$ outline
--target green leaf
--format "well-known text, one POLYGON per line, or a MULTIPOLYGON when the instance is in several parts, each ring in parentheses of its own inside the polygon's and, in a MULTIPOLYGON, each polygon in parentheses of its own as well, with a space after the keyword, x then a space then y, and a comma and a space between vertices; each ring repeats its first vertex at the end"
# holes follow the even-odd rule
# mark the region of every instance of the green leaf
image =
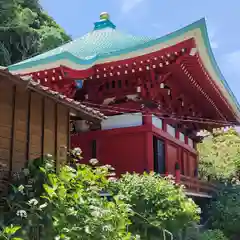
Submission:
POLYGON ((21 226, 16 226, 10 225, 12 226, 9 226, 4 229, 4 233, 10 236, 14 234, 20 229, 21 229, 21 226))

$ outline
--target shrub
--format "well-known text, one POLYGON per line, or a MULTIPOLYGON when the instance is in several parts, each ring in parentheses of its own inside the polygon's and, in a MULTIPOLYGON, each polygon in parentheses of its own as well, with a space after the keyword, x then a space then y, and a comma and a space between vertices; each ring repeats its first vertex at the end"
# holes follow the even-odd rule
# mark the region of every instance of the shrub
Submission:
POLYGON ((204 232, 200 234, 200 235, 197 240, 228 240, 228 239, 224 234, 222 231, 218 230, 208 230, 204 232))
POLYGON ((148 174, 146 173, 142 175, 134 174, 129 174, 123 175, 121 179, 113 185, 117 189, 117 194, 124 196, 124 200, 131 205, 134 212, 134 214, 131 218, 133 223, 130 227, 130 230, 135 234, 140 234, 142 239, 150 239, 155 235, 159 236, 161 231, 164 229, 174 234, 185 228, 190 224, 199 220, 198 209, 192 199, 187 198, 181 186, 175 185, 171 179, 167 178, 163 178, 156 174, 152 173, 148 174))
MULTIPOLYGON (((114 201, 109 201, 105 198, 100 197, 100 192, 108 188, 109 183, 108 179, 109 171, 109 166, 89 166, 72 162, 72 167, 66 165, 61 167, 58 173, 55 172, 55 164, 51 157, 49 157, 43 160, 39 159, 30 163, 29 168, 24 170, 24 174, 19 175, 18 179, 18 183, 13 189, 13 193, 8 196, 6 200, 7 205, 4 217, 6 227, 11 224, 22 227, 12 237, 21 237, 25 240, 35 239, 35 237, 42 227, 42 230, 39 239, 49 240, 72 239, 76 239, 87 240, 89 239, 124 240, 134 239, 127 230, 128 225, 131 223, 129 219, 131 212, 129 205, 124 202, 116 195, 113 197, 114 201)), ((75 149, 71 154, 71 159, 79 160, 81 156, 81 149, 75 149)), ((98 160, 92 160, 91 163, 96 164, 98 160)))
POLYGON ((57 173, 55 169, 55 163, 51 156, 30 162, 28 168, 16 177, 16 182, 10 195, 7 197, 4 216, 4 226, 10 226, 3 229, 2 234, 6 235, 5 231, 13 227, 16 231, 4 239, 19 239, 30 240, 39 235, 38 239, 51 240, 65 240, 76 239, 86 240, 90 239, 99 240, 135 240, 139 234, 142 239, 171 239, 172 235, 187 227, 192 223, 199 221, 198 209, 192 200, 186 197, 182 187, 177 185, 169 178, 162 178, 154 173, 141 175, 135 174, 126 174, 120 180, 116 181, 112 167, 108 165, 99 167, 96 159, 91 159, 89 165, 80 164, 81 154, 81 149, 74 149, 70 154, 68 165, 62 165, 57 173), (112 198, 111 202, 99 195, 102 191, 111 193, 112 198))

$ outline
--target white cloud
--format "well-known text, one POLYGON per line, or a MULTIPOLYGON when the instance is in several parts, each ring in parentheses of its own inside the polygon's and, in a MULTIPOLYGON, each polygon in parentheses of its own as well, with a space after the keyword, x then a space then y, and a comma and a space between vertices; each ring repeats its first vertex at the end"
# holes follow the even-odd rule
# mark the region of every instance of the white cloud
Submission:
POLYGON ((230 67, 231 69, 231 70, 237 73, 240 73, 240 69, 239 65, 240 59, 240 50, 237 50, 235 51, 225 55, 226 63, 229 69, 230 67))
POLYGON ((210 39, 210 44, 212 49, 217 49, 218 47, 218 43, 217 42, 210 39))
POLYGON ((122 5, 121 9, 123 13, 128 13, 138 5, 142 3, 142 2, 146 0, 122 0, 122 5))
POLYGON ((217 49, 219 46, 216 40, 215 39, 215 29, 213 28, 208 28, 208 33, 210 44, 212 48, 213 49, 217 49))

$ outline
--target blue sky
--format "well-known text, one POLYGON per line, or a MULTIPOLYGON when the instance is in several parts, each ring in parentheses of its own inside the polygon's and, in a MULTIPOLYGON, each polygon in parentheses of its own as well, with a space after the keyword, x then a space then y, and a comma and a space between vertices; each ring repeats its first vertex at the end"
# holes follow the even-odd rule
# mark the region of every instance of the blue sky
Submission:
POLYGON ((99 14, 104 11, 109 12, 111 19, 120 30, 136 35, 143 35, 159 37, 180 28, 204 17, 206 18, 209 35, 214 54, 219 65, 225 77, 240 103, 240 87, 238 87, 240 79, 240 0, 225 1, 221 0, 203 0, 199 1, 189 0, 120 0, 70 0, 66 1, 60 0, 40 0, 43 7, 66 31, 69 34, 74 38, 81 36, 89 31, 93 29, 93 23, 99 19, 99 14))

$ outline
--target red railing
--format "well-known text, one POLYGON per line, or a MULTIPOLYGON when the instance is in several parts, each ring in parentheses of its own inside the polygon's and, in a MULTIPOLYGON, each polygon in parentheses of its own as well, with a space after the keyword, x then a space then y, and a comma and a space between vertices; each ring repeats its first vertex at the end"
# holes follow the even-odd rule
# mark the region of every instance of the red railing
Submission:
POLYGON ((211 195, 215 192, 217 191, 217 186, 209 182, 201 180, 197 178, 181 175, 180 178, 180 183, 184 185, 185 186, 187 191, 189 191, 197 193, 203 193, 211 195))

